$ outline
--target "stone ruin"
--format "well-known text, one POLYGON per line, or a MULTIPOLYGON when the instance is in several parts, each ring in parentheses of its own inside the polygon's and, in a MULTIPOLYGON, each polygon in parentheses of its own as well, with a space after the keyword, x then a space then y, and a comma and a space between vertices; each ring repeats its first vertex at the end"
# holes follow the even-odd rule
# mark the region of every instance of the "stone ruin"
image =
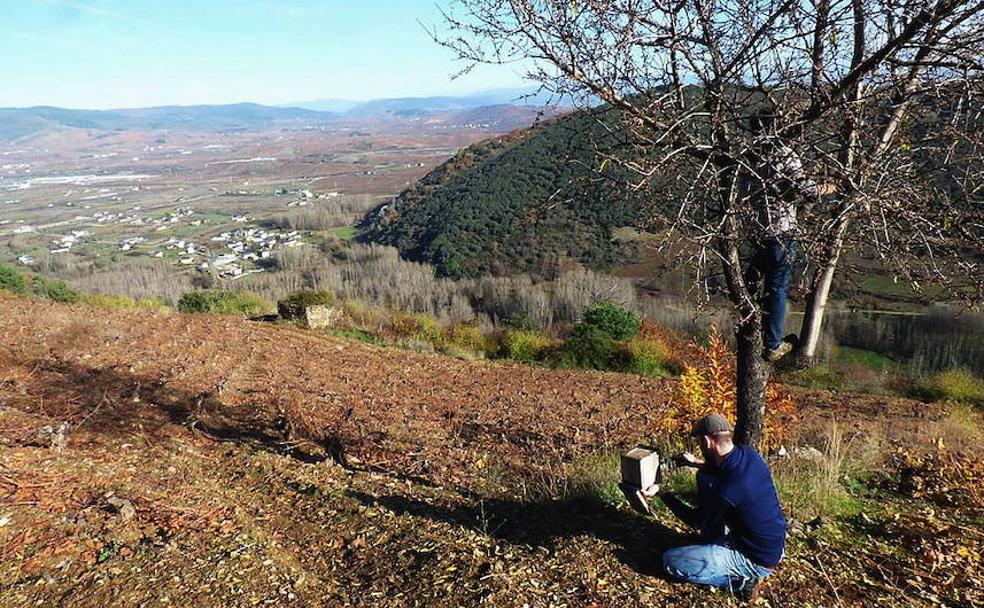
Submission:
POLYGON ((344 317, 344 312, 342 308, 336 306, 320 305, 310 305, 306 306, 281 302, 278 305, 278 312, 283 319, 299 321, 303 326, 311 329, 330 328, 337 327, 344 317))

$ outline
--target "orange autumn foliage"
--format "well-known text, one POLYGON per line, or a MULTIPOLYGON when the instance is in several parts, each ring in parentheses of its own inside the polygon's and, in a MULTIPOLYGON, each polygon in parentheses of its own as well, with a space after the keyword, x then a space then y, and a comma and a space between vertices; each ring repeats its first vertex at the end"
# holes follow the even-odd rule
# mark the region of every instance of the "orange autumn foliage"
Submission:
MULTIPOLYGON (((736 361, 735 354, 716 328, 712 327, 707 346, 693 342, 691 346, 695 356, 693 362, 685 365, 674 403, 676 410, 673 417, 681 427, 677 430, 685 431, 688 422, 714 412, 722 413, 734 424, 736 417, 736 361)), ((769 383, 766 392, 765 426, 760 447, 764 449, 777 448, 784 438, 787 425, 795 416, 795 406, 791 396, 773 383, 769 383)))

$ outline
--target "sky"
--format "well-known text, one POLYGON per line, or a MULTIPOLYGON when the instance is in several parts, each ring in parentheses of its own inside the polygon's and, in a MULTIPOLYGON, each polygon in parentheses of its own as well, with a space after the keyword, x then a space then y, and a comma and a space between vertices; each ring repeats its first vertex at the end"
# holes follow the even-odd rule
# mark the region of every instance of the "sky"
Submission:
POLYGON ((448 6, 449 0, 171 0, 0 0, 0 108, 39 105, 100 109, 176 104, 211 104, 247 101, 268 104, 282 104, 326 98, 358 100, 465 93, 525 86, 518 67, 483 67, 453 82, 450 76, 465 66, 431 40, 423 25, 441 27, 440 5, 448 6))

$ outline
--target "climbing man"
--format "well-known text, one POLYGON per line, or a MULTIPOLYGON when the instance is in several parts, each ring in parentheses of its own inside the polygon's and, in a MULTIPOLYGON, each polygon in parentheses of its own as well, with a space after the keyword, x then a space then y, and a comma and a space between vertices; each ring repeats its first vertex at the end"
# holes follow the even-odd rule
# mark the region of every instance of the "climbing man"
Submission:
POLYGON ((680 465, 698 468, 696 507, 689 506, 657 484, 643 491, 644 496, 659 496, 675 516, 700 532, 701 544, 674 548, 665 552, 662 559, 665 572, 673 578, 687 582, 725 588, 743 599, 752 600, 757 596, 762 579, 770 575, 784 555, 786 524, 769 468, 758 452, 750 446, 733 444, 733 426, 721 414, 711 414, 694 422, 691 435, 699 441, 702 460, 687 452, 674 458, 680 465))
POLYGON ((764 288, 761 300, 764 350, 763 357, 774 363, 794 348, 795 336, 783 339, 783 328, 786 316, 786 300, 798 246, 797 204, 801 202, 810 207, 822 196, 832 194, 836 189, 832 183, 817 184, 806 172, 801 159, 793 149, 783 141, 776 129, 776 110, 761 110, 749 119, 749 129, 755 137, 745 157, 738 184, 738 201, 749 204, 755 216, 753 241, 755 247, 744 278, 754 293, 764 288))

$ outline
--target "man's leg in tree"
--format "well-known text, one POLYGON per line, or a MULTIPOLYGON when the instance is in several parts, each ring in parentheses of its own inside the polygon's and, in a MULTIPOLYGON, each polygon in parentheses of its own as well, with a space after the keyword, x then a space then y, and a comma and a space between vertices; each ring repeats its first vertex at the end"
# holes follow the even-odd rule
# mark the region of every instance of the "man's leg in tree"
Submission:
POLYGON ((792 241, 777 239, 768 245, 769 262, 764 274, 765 290, 763 305, 763 341, 766 351, 774 351, 779 347, 782 341, 786 312, 786 300, 792 272, 792 241))

